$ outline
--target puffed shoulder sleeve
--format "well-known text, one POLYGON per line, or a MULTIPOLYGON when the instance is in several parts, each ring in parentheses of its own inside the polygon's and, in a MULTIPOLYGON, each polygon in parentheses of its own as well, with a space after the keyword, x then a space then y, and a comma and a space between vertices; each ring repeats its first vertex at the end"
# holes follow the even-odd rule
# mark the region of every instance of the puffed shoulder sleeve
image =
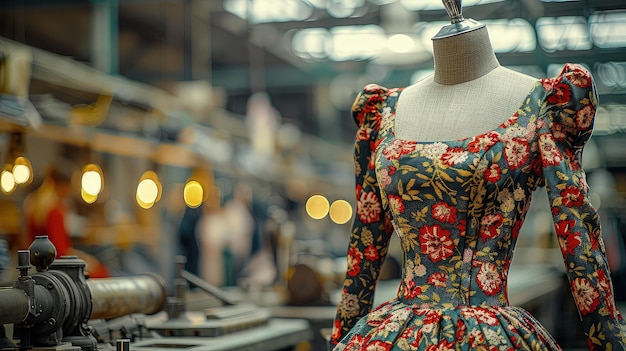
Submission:
POLYGON ((581 163, 583 148, 591 136, 597 107, 597 94, 591 74, 587 69, 579 65, 567 64, 557 78, 541 80, 546 94, 540 114, 539 147, 541 156, 543 176, 548 194, 556 233, 562 253, 571 290, 578 309, 587 338, 590 350, 624 350, 626 346, 626 325, 615 304, 611 279, 602 239, 599 217, 597 212, 589 201, 589 193, 584 171, 581 163))
POLYGON ((351 108, 352 116, 356 124, 359 128, 368 127, 373 127, 377 130, 380 125, 381 116, 379 112, 381 105, 385 100, 388 92, 387 88, 374 84, 367 84, 364 88, 356 97, 351 108))
POLYGON ((350 236, 347 254, 347 267, 341 296, 333 326, 331 341, 332 345, 337 345, 362 316, 368 313, 372 307, 374 292, 382 264, 387 253, 389 239, 393 229, 388 217, 383 209, 380 191, 375 172, 374 161, 374 153, 379 142, 379 133, 383 109, 386 107, 386 100, 390 91, 386 88, 371 84, 366 86, 357 96, 352 107, 352 115, 358 127, 354 149, 356 212, 350 236))

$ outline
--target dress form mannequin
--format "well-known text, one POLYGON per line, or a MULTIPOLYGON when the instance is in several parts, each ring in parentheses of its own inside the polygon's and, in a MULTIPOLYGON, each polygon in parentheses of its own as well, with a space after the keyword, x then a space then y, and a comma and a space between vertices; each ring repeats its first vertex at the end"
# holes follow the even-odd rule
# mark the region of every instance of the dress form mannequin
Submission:
POLYGON ((460 1, 443 1, 453 24, 443 28, 433 39, 434 74, 406 88, 401 95, 398 102, 395 120, 395 134, 398 138, 417 141, 456 140, 474 136, 492 130, 508 119, 515 113, 538 80, 534 78, 500 66, 491 46, 487 29, 484 25, 470 19, 463 19, 460 13, 460 1))

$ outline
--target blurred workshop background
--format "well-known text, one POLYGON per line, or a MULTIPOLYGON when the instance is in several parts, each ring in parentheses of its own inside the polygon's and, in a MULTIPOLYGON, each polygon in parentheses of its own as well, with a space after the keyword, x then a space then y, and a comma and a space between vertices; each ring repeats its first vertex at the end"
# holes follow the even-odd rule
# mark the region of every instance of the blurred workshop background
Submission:
MULTIPOLYGON (((4 0, 0 2, 0 157, 1 165, 0 224, 0 279, 7 282, 17 278, 16 250, 27 249, 35 235, 49 234, 60 252, 85 259, 91 277, 113 277, 152 272, 172 282, 176 275, 177 257, 185 256, 185 269, 238 299, 269 307, 274 317, 307 319, 314 330, 309 345, 320 345, 320 330, 330 327, 346 267, 345 254, 355 211, 353 145, 356 128, 348 111, 358 91, 369 82, 396 88, 409 85, 433 72, 431 36, 450 21, 440 0, 4 0)), ((565 62, 581 63, 592 71, 601 97, 594 134, 585 151, 585 164, 594 202, 602 218, 604 238, 618 301, 626 313, 626 23, 626 3, 622 0, 464 0, 464 16, 486 23, 500 64, 539 78, 556 75, 565 62)), ((566 348, 575 349, 584 342, 577 332, 577 317, 563 275, 564 270, 545 193, 542 188, 536 194, 516 250, 509 289, 511 299, 533 312, 566 348)), ((385 267, 377 300, 394 296, 400 272, 400 248, 395 240, 385 267)), ((197 290, 189 299, 204 299, 197 290)))

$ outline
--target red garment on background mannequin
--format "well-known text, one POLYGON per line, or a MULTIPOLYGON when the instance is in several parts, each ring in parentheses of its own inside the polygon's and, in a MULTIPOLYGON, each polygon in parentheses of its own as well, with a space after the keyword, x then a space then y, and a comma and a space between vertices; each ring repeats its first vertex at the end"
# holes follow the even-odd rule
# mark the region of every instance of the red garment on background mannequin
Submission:
MULTIPOLYGON (((47 235, 51 242, 55 245, 57 252, 57 258, 68 255, 75 255, 75 254, 70 236, 66 228, 65 221, 67 209, 61 201, 56 201, 53 207, 51 207, 43 223, 38 223, 33 214, 28 215, 27 224, 29 235, 31 242, 36 236, 43 235, 47 235)), ((110 276, 107 267, 98 261, 93 262, 89 262, 87 268, 90 277, 95 278, 104 278, 110 276)))
POLYGON ((60 202, 51 208, 45 219, 45 223, 38 223, 32 215, 28 219, 28 224, 30 239, 34 240, 36 236, 47 235, 52 243, 55 245, 57 252, 57 258, 63 256, 68 255, 73 244, 65 227, 65 208, 60 202))

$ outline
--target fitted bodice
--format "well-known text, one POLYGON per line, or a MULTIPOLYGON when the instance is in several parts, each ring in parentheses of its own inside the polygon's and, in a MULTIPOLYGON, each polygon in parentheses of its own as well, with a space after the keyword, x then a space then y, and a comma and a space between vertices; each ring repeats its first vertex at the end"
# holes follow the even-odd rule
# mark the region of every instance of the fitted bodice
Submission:
MULTIPOLYGON (((451 141, 419 142, 397 138, 394 131, 395 105, 401 93, 400 89, 388 99, 382 116, 378 143, 374 152, 375 167, 383 208, 388 211, 394 228, 402 243, 405 267, 398 295, 403 301, 432 305, 508 305, 506 293, 507 274, 516 240, 531 199, 531 195, 540 181, 539 172, 520 171, 530 167, 535 155, 520 157, 519 149, 532 149, 538 152, 537 119, 517 113, 495 129, 474 137, 451 141)), ((545 94, 538 84, 524 101, 524 105, 541 97, 535 95, 545 94)), ((520 106, 520 111, 526 110, 526 106, 520 106)))

